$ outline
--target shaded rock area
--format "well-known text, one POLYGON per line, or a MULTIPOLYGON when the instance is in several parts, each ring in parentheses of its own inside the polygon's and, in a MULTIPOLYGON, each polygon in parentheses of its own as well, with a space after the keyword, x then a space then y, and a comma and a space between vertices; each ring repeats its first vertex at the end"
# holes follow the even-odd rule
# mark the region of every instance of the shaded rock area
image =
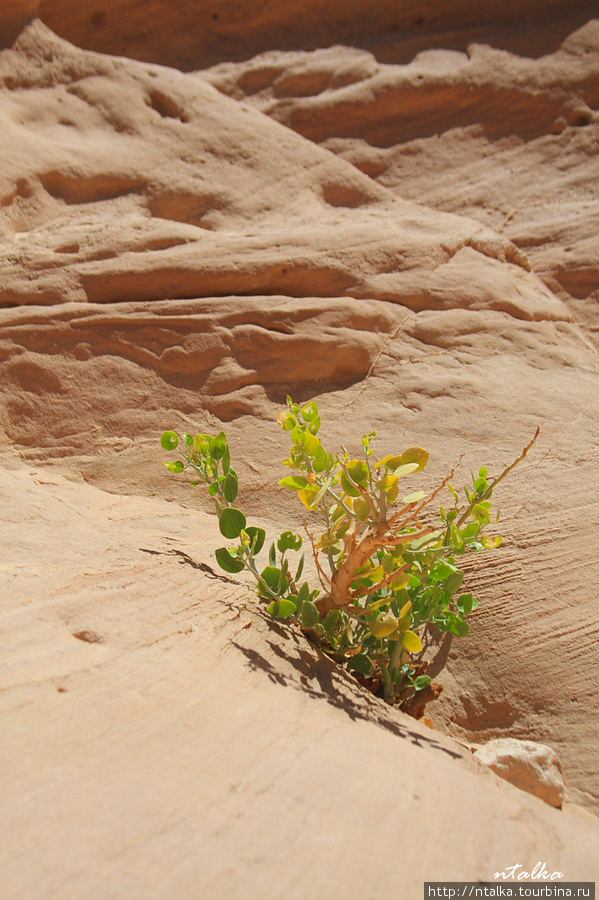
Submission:
POLYGON ((384 896, 420 897, 424 880, 487 880, 515 861, 530 869, 540 860, 572 881, 597 879, 599 558, 599 242, 598 238, 599 20, 587 4, 508 3, 470 4, 420 4, 356 3, 347 17, 320 0, 254 5, 215 0, 203 4, 51 1, 11 4, 0 2, 0 382, 2 634, 3 770, 12 776, 2 799, 3 881, 11 898, 168 898, 345 896, 384 896), (418 444, 430 449, 432 486, 464 455, 458 483, 482 463, 499 473, 542 426, 536 447, 499 491, 504 545, 467 562, 467 585, 481 599, 468 638, 454 640, 439 676, 444 693, 429 709, 434 731, 384 706, 289 628, 270 623, 243 578, 216 572, 213 551, 222 542, 209 499, 165 472, 158 438, 163 430, 227 431, 241 485, 240 506, 268 530, 302 526, 304 514, 278 486, 289 441, 274 422, 286 395, 319 401, 326 444, 359 452, 361 434, 377 429, 380 456, 418 444), (567 786, 562 813, 487 773, 455 739, 475 745, 507 737, 550 744, 561 759, 567 786))
POLYGON ((243 0, 206 0, 202 3, 182 3, 163 0, 91 0, 82 5, 74 0, 25 0, 56 33, 86 49, 150 61, 186 70, 227 60, 239 61, 273 49, 308 50, 340 43, 373 50, 382 61, 408 61, 420 50, 431 47, 463 49, 471 42, 489 43, 517 54, 539 56, 559 47, 562 40, 596 13, 596 5, 579 0, 490 0, 474 5, 467 0, 440 0, 425 4, 417 0, 405 0, 400 4, 392 0, 355 0, 343 9, 328 0, 276 0, 266 3, 250 3, 243 0), (160 27, 149 27, 149 23, 160 23, 160 27))

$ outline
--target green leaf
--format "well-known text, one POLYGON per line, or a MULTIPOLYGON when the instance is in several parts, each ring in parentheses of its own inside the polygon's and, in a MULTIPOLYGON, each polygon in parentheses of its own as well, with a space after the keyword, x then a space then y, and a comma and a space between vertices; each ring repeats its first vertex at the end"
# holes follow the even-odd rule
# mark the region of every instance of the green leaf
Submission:
POLYGON ((315 401, 311 401, 302 408, 301 412, 303 417, 306 422, 311 422, 318 417, 318 407, 315 401))
POLYGON ((268 607, 268 612, 275 617, 283 619, 291 617, 296 614, 297 608, 294 602, 289 599, 282 599, 272 602, 268 607))
POLYGON ((299 580, 303 571, 305 559, 305 553, 302 553, 297 569, 295 577, 295 583, 299 580))
POLYGON ((225 548, 220 548, 215 551, 215 555, 218 565, 224 570, 230 573, 236 573, 241 571, 244 567, 244 562, 242 558, 237 557, 236 551, 225 548))
POLYGON ((291 431, 298 425, 297 420, 294 415, 289 413, 281 412, 277 418, 278 424, 286 431, 291 431))
POLYGON ((268 566, 262 571, 261 576, 263 580, 274 593, 282 593, 288 588, 288 579, 279 567, 273 566, 268 566))
POLYGON ((456 571, 455 567, 443 561, 438 561, 431 571, 431 577, 434 581, 441 582, 446 580, 450 575, 456 571))
POLYGON ((173 462, 165 462, 164 464, 169 470, 174 473, 180 473, 184 471, 185 466, 182 460, 177 460, 173 462))
POLYGON ((393 474, 400 478, 404 477, 415 472, 419 471, 418 463, 412 462, 399 465, 393 470, 393 474))
POLYGON ((409 549, 413 551, 418 551, 425 547, 430 547, 434 546, 435 539, 439 537, 442 533, 441 531, 435 531, 422 537, 414 539, 409 545, 409 549))
POLYGON ((179 443, 179 438, 176 432, 172 431, 165 431, 162 435, 161 440, 161 444, 164 450, 170 451, 176 449, 179 443))
POLYGON ((375 468, 379 468, 384 466, 388 468, 390 471, 401 464, 401 455, 393 454, 389 454, 375 464, 375 468))
POLYGON ((211 442, 209 452, 213 459, 217 460, 224 457, 227 445, 226 437, 225 433, 222 431, 214 437, 211 442))
POLYGON ((414 679, 413 685, 416 691, 419 691, 424 689, 430 685, 432 680, 430 676, 425 675, 421 675, 414 679))
POLYGON ((298 497, 305 507, 310 510, 315 509, 322 495, 322 490, 320 490, 315 486, 311 486, 298 491, 298 497))
POLYGON ((212 436, 205 434, 196 434, 194 438, 194 447, 196 451, 204 456, 206 456, 212 440, 212 436))
POLYGON ((426 492, 422 491, 418 491, 410 494, 402 499, 402 503, 409 504, 418 503, 426 497, 426 492))
POLYGON ((289 489, 294 490, 299 490, 306 487, 308 484, 308 480, 304 476, 294 475, 293 476, 289 476, 279 481, 279 484, 289 489))
POLYGON ((255 541, 255 545, 253 548, 253 553, 258 554, 264 545, 265 539, 265 530, 254 526, 244 529, 250 540, 250 549, 255 541))
POLYGON ((453 595, 460 588, 464 578, 464 573, 458 570, 451 573, 444 583, 444 589, 449 595, 453 595))
POLYGON ((271 566, 275 566, 276 564, 276 550, 274 542, 273 542, 269 550, 269 562, 271 566))
POLYGON ((475 599, 472 594, 468 593, 459 596, 456 600, 456 604, 459 611, 465 616, 470 614, 474 607, 474 601, 475 599))
POLYGON ((377 490, 387 491, 391 488, 397 486, 399 479, 397 475, 393 473, 387 473, 381 478, 376 482, 375 486, 377 490))
POLYGON ((222 466, 223 472, 226 476, 229 472, 230 468, 230 450, 228 442, 225 447, 225 451, 222 460, 222 466))
POLYGON ((396 566, 396 561, 394 557, 391 553, 386 553, 382 560, 382 565, 385 575, 389 576, 394 570, 396 566))
POLYGON ((329 611, 323 622, 324 628, 329 637, 333 638, 335 634, 335 631, 339 624, 341 619, 341 615, 339 611, 335 609, 329 611))
MULTIPOLYGON (((370 514, 370 504, 365 497, 357 497, 354 502, 354 511, 360 521, 366 521, 370 514)), ((348 526, 351 523, 347 522, 348 526)))
POLYGON ((453 545, 456 550, 461 550, 463 546, 463 540, 462 535, 458 527, 452 522, 450 526, 450 533, 451 541, 453 545))
POLYGON ((458 617, 457 616, 450 625, 450 632, 458 636, 465 636, 469 634, 470 628, 469 624, 464 620, 458 617))
POLYGON ((219 527, 222 535, 230 539, 236 538, 240 535, 242 530, 246 528, 246 517, 241 511, 233 507, 224 508, 219 518, 219 527))
POLYGON ((182 432, 182 437, 188 449, 191 449, 193 446, 193 436, 185 432, 182 432))
POLYGON ((398 627, 398 623, 396 619, 391 616, 387 617, 381 614, 373 621, 369 625, 370 630, 374 637, 381 639, 382 638, 386 638, 395 633, 398 627))
POLYGON ((229 503, 233 503, 237 496, 238 492, 238 481, 237 477, 229 472, 226 476, 223 486, 223 491, 225 498, 229 503))
POLYGON ((219 490, 219 484, 217 480, 209 485, 208 492, 211 497, 215 497, 217 494, 219 490))
POLYGON ((307 581, 300 586, 298 593, 298 599, 301 604, 311 599, 310 590, 307 581))
POLYGON ((340 477, 341 485, 345 493, 352 497, 361 497, 361 492, 356 485, 352 484, 352 483, 343 470, 340 477))
POLYGON ((278 550, 282 553, 289 549, 294 550, 300 550, 303 542, 301 536, 291 531, 285 531, 280 536, 277 543, 278 550))
POLYGON ((474 505, 472 509, 471 514, 474 519, 479 522, 484 526, 490 521, 490 516, 488 508, 483 503, 479 503, 474 505))
POLYGON ((301 606, 301 613, 302 623, 305 628, 310 629, 314 628, 320 619, 320 615, 317 607, 312 601, 304 600, 301 606))
POLYGON ((304 449, 307 456, 311 457, 315 457, 319 446, 320 446, 320 440, 314 435, 310 433, 304 433, 302 437, 302 441, 304 449))
POLYGON ((317 450, 312 464, 314 471, 318 473, 326 470, 328 463, 328 455, 321 444, 320 444, 317 450))
POLYGON ((347 473, 353 482, 357 485, 365 487, 369 484, 370 476, 368 464, 362 460, 352 460, 347 465, 347 473))
POLYGON ((420 447, 412 447, 403 452, 401 459, 403 465, 417 463, 418 467, 415 471, 422 471, 426 466, 429 460, 429 452, 420 447))
POLYGON ((355 671, 367 677, 371 676, 373 671, 373 664, 369 656, 364 653, 360 653, 353 656, 347 661, 347 668, 351 671, 355 671))
POLYGON ((316 435, 320 429, 321 423, 321 418, 317 417, 312 421, 308 424, 308 430, 312 435, 316 435))

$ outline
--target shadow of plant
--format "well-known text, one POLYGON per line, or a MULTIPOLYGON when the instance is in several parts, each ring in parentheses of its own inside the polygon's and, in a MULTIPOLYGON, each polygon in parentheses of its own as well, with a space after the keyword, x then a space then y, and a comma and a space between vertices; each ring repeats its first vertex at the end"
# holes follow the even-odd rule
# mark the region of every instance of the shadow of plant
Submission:
POLYGON ((324 700, 347 715, 352 721, 361 720, 370 722, 400 738, 409 740, 415 746, 428 746, 438 750, 453 758, 462 758, 463 754, 445 746, 433 736, 424 735, 403 723, 396 712, 387 704, 365 691, 362 694, 360 687, 349 674, 319 651, 301 647, 302 638, 291 631, 273 623, 271 617, 261 616, 268 624, 270 631, 274 630, 286 640, 284 645, 267 640, 270 651, 283 664, 276 667, 254 647, 246 646, 236 641, 231 642, 245 657, 251 669, 265 673, 271 682, 283 687, 298 690, 314 699, 324 700), (288 675, 289 667, 297 674, 293 678, 288 675))

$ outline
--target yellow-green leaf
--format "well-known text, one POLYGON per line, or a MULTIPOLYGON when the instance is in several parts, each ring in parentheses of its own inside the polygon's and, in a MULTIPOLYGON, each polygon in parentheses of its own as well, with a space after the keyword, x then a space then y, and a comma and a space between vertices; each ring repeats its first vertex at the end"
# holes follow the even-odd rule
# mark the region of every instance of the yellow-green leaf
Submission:
POLYGON ((359 485, 366 486, 369 481, 369 473, 368 464, 362 460, 352 460, 347 465, 347 473, 353 482, 359 485))
POLYGON ((353 507, 356 514, 358 518, 362 521, 366 521, 370 513, 370 505, 368 501, 365 497, 359 497, 355 499, 353 507))
POLYGON ((315 457, 319 446, 320 446, 320 440, 314 435, 309 433, 305 433, 302 437, 303 444, 306 455, 310 457, 315 457))
POLYGON ((422 651, 423 647, 420 637, 414 631, 406 631, 403 635, 402 640, 402 644, 407 651, 411 653, 418 653, 422 651))
POLYGON ((399 481, 386 492, 387 503, 389 507, 394 504, 399 494, 399 486, 400 488, 399 481))
POLYGON ((426 497, 426 492, 422 491, 418 491, 413 493, 412 493, 402 499, 402 503, 407 504, 417 503, 426 497))
POLYGON ((409 584, 410 580, 410 576, 405 572, 397 575, 397 577, 391 579, 390 583, 394 591, 395 590, 399 590, 405 587, 409 584))
POLYGON ((370 613, 377 610, 381 607, 389 604, 389 597, 382 597, 373 603, 365 609, 365 613, 370 613))
POLYGON ((419 465, 415 462, 411 462, 409 463, 401 464, 393 470, 394 474, 399 478, 404 477, 417 471, 419 471, 419 465))
POLYGON ((412 606, 412 602, 410 599, 402 608, 399 616, 401 620, 404 616, 406 616, 411 610, 412 606))
POLYGON ((422 471, 427 465, 429 458, 429 452, 420 447, 410 447, 402 455, 402 464, 418 463, 417 471, 422 471))
POLYGON ((411 614, 407 614, 398 621, 398 630, 402 636, 409 631, 412 624, 412 618, 411 614))
POLYGON ((316 498, 319 493, 318 489, 310 488, 305 488, 298 491, 298 497, 307 509, 312 510, 318 502, 316 498))
POLYGON ((391 469, 401 464, 401 455, 389 454, 375 464, 375 468, 379 468, 383 466, 386 466, 391 469))
POLYGON ((386 638, 393 634, 397 630, 398 624, 397 620, 390 616, 386 618, 381 615, 372 622, 370 624, 370 632, 377 638, 386 638))
POLYGON ((345 472, 341 472, 341 485, 345 493, 352 497, 357 497, 361 496, 361 492, 357 486, 349 479, 345 472))
POLYGON ((390 489, 398 483, 399 479, 396 474, 387 474, 378 481, 376 485, 377 489, 381 490, 386 491, 390 489))

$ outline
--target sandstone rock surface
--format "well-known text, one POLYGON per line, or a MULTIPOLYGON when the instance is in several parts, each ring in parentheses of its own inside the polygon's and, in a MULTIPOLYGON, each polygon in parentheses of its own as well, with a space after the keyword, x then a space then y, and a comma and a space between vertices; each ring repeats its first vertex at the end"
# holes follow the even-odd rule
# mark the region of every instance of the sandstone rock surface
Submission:
POLYGON ((524 741, 513 738, 499 738, 491 741, 476 750, 475 757, 488 766, 502 778, 519 788, 538 797, 551 806, 561 808, 564 800, 565 786, 561 764, 557 755, 551 747, 531 741, 524 741))
POLYGON ((532 868, 540 858, 572 880, 597 879, 598 809, 599 370, 599 263, 597 234, 598 22, 584 4, 555 4, 553 19, 536 4, 490 4, 464 25, 464 5, 429 4, 426 22, 406 3, 406 20, 391 22, 393 5, 380 2, 380 24, 368 30, 361 2, 344 32, 326 4, 313 2, 314 34, 301 36, 305 4, 233 5, 50 2, 14 4, 0 2, 5 48, 0 53, 0 451, 2 496, 3 749, 3 881, 9 896, 28 898, 130 898, 303 897, 328 893, 364 898, 376 868, 380 896, 420 897, 424 880, 486 880, 515 860, 532 868), (286 394, 319 401, 328 444, 358 449, 360 436, 376 427, 381 455, 416 443, 431 450, 431 484, 464 454, 463 481, 477 464, 499 472, 542 425, 536 448, 500 492, 505 542, 495 554, 468 563, 468 585, 481 599, 468 638, 454 642, 440 677, 446 690, 431 710, 435 732, 382 707, 292 631, 267 624, 248 586, 213 577, 213 550, 221 541, 207 499, 165 473, 158 441, 161 430, 227 431, 241 481, 240 504, 268 529, 302 525, 303 515, 277 487, 288 442, 273 422, 286 394), (504 736, 548 742, 560 755, 567 784, 565 809, 558 813, 482 770, 452 737, 476 744, 504 736), (180 16, 197 16, 197 27, 180 28, 180 16), (588 821, 570 814, 574 803, 587 808, 588 821))
POLYGON ((159 499, 116 495, 66 479, 52 467, 32 468, 15 461, 3 470, 1 539, 11 550, 10 562, 3 564, 2 620, 3 658, 1 705, 4 727, 1 754, 4 783, 1 799, 3 893, 24 898, 176 898, 308 897, 318 894, 383 897, 394 891, 400 876, 403 897, 419 898, 424 880, 488 879, 516 859, 531 868, 539 859, 579 880, 595 878, 598 825, 558 812, 486 773, 460 745, 415 721, 392 712, 287 627, 268 625, 240 576, 225 579, 199 567, 222 541, 213 517, 159 499))

